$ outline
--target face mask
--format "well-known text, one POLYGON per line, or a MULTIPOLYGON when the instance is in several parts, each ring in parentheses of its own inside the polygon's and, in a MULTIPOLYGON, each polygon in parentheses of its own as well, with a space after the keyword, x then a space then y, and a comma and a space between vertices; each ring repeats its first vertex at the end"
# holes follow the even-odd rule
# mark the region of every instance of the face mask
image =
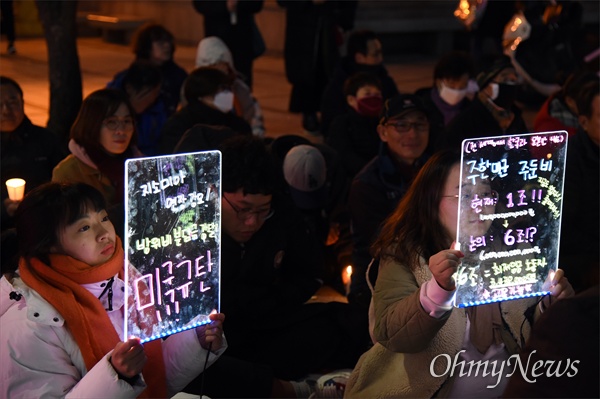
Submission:
POLYGON ((213 101, 213 105, 222 112, 226 113, 232 110, 233 104, 234 95, 230 90, 226 90, 220 92, 216 94, 213 101))
POLYGON ((367 117, 378 117, 381 112, 383 104, 383 99, 379 96, 368 96, 357 99, 357 110, 358 114, 367 117))
POLYGON ((492 90, 492 94, 491 98, 496 105, 504 109, 509 109, 515 101, 517 94, 518 86, 517 84, 497 83, 491 83, 492 90))
POLYGON ((464 99, 467 93, 467 89, 455 89, 448 87, 442 83, 441 88, 439 92, 440 97, 449 105, 455 105, 464 99))

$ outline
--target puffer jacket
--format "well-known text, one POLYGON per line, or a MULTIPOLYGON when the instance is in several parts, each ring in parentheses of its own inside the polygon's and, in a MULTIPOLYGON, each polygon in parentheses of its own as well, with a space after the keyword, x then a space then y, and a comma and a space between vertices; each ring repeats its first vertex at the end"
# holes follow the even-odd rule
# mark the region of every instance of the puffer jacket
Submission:
MULTIPOLYGON (((2 365, 0 372, 0 398, 136 398, 146 387, 143 376, 131 385, 118 377, 109 360, 112 351, 106 354, 91 370, 87 370, 80 349, 57 310, 15 275, 11 282, 4 276, 0 281, 0 361, 2 365)), ((162 343, 166 372, 167 388, 170 397, 175 394, 200 373, 207 353, 199 344, 195 331, 192 329, 173 335, 162 343)), ((225 350, 225 346, 218 351, 209 355, 208 364, 212 364, 225 350)))

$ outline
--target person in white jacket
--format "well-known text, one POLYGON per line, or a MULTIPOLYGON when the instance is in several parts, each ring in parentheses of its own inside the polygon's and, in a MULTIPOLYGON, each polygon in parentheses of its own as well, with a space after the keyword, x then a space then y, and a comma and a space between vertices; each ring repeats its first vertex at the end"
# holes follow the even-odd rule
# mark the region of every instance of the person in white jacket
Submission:
POLYGON ((207 365, 212 364, 227 347, 222 329, 224 314, 215 313, 210 316, 211 323, 175 334, 164 340, 159 339, 141 344, 139 338, 124 337, 125 286, 124 279, 124 254, 120 240, 107 215, 102 194, 85 183, 48 183, 29 192, 17 210, 16 223, 20 259, 17 273, 6 273, 0 281, 0 394, 0 398, 99 398, 172 397, 202 372, 207 357, 207 365))
POLYGON ((257 100, 253 95, 250 88, 238 75, 233 63, 233 58, 230 50, 225 43, 219 37, 213 36, 202 38, 198 45, 195 64, 196 68, 205 66, 209 67, 213 67, 220 70, 231 78, 232 82, 232 90, 234 94, 235 113, 251 125, 253 135, 262 138, 265 134, 265 130, 262 110, 257 100))

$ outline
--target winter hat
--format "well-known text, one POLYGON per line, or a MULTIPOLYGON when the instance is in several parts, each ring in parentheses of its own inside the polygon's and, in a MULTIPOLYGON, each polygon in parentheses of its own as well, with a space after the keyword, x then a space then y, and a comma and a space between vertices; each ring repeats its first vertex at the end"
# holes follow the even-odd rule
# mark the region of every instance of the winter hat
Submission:
POLYGON ((221 62, 226 62, 235 71, 231 52, 225 43, 219 38, 215 36, 210 36, 202 39, 199 43, 196 56, 196 67, 207 66, 211 66, 221 62))
POLYGON ((427 112, 425 106, 420 98, 411 94, 400 94, 386 101, 383 108, 380 120, 380 124, 384 124, 390 119, 401 116, 406 113, 417 110, 422 112, 427 116, 427 112))
POLYGON ((324 203, 327 196, 326 175, 326 163, 324 157, 316 147, 309 145, 298 145, 289 150, 284 159, 283 166, 284 177, 289 186, 290 193, 296 205, 302 209, 313 209, 321 207, 324 203))
POLYGON ((502 71, 507 68, 514 68, 510 59, 508 56, 503 55, 494 60, 494 62, 488 67, 478 74, 476 80, 480 90, 482 90, 502 71))

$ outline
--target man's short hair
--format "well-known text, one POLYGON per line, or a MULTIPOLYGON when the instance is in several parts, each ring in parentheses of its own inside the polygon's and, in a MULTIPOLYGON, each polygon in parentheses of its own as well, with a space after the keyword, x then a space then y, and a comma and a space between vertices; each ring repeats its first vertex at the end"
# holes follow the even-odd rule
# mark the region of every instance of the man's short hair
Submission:
POLYGON ((439 59, 434 68, 434 79, 459 79, 466 73, 470 78, 474 73, 474 65, 472 57, 468 53, 460 51, 453 51, 446 54, 439 59))
POLYGON ((592 81, 587 83, 582 87, 580 92, 576 99, 577 109, 580 116, 591 117, 593 112, 592 104, 595 97, 600 95, 600 83, 597 78, 596 81, 592 81))
POLYGON ((350 34, 347 44, 347 56, 353 57, 356 53, 360 53, 367 56, 368 51, 367 44, 369 41, 378 39, 377 35, 373 31, 369 30, 357 30, 350 34))
POLYGON ((274 193, 276 185, 276 168, 271 155, 268 150, 266 145, 262 139, 252 136, 238 136, 225 140, 218 148, 222 154, 222 187, 224 192, 235 192, 242 188, 244 194, 257 194, 270 195, 274 193))
POLYGON ((23 92, 20 86, 16 81, 11 78, 4 76, 0 76, 0 86, 5 85, 9 85, 14 87, 19 93, 22 98, 23 96, 23 92))
POLYGON ((133 62, 125 73, 123 80, 123 88, 130 86, 135 92, 139 92, 146 88, 154 88, 161 84, 162 80, 162 74, 161 69, 150 60, 140 59, 133 62))
POLYGON ((186 79, 184 83, 184 95, 188 103, 197 103, 201 97, 209 96, 213 96, 218 93, 223 86, 230 86, 231 82, 229 78, 226 74, 215 68, 211 67, 199 67, 192 71, 186 79))
POLYGON ((372 86, 377 87, 381 92, 382 88, 381 82, 378 77, 370 73, 366 72, 360 72, 353 75, 346 79, 344 83, 344 95, 346 96, 350 95, 355 96, 359 89, 365 86, 372 86))

